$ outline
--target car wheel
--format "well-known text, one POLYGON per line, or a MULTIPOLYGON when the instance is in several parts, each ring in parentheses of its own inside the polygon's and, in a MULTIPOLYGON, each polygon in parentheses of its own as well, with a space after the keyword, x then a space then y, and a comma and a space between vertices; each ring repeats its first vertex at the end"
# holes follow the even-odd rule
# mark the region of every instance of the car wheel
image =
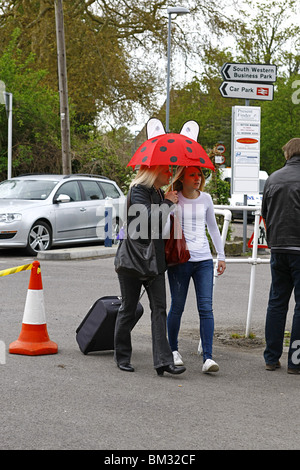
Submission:
POLYGON ((28 243, 26 249, 28 253, 32 255, 36 255, 40 251, 44 251, 50 249, 52 244, 52 235, 50 226, 46 223, 42 221, 36 221, 31 228, 28 237, 28 243))

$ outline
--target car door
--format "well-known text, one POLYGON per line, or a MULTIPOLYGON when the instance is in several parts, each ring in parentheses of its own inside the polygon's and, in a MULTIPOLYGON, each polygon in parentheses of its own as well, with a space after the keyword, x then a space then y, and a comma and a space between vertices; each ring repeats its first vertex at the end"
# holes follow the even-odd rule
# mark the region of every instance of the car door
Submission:
POLYGON ((83 196, 84 202, 86 209, 86 222, 87 238, 97 239, 98 238, 103 239, 103 236, 98 234, 98 229, 99 223, 102 225, 105 213, 105 203, 104 194, 97 182, 93 180, 80 180, 80 184, 83 190, 83 196))
POLYGON ((67 181, 59 187, 54 197, 55 222, 55 229, 53 235, 54 241, 64 241, 81 240, 87 238, 87 210, 81 196, 81 193, 79 185, 77 181, 67 181), (60 195, 67 195, 71 199, 67 202, 55 202, 60 195))
MULTIPOLYGON (((106 181, 101 181, 99 183, 105 196, 105 205, 112 208, 112 225, 113 223, 112 231, 118 230, 122 226, 125 219, 126 199, 124 195, 117 186, 117 185, 112 182, 106 181), (118 220, 117 226, 115 225, 118 220)), ((105 218, 98 222, 98 232, 99 234, 102 229, 104 234, 105 222, 105 218)))

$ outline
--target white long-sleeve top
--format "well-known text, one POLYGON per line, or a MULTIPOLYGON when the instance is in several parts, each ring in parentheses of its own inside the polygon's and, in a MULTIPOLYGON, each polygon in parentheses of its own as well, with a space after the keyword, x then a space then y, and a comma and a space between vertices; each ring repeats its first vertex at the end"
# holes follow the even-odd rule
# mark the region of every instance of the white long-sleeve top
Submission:
POLYGON ((206 226, 211 237, 212 241, 217 253, 217 260, 225 260, 225 256, 224 249, 218 226, 216 221, 212 199, 210 194, 203 192, 195 199, 189 199, 184 197, 180 191, 178 194, 178 208, 176 209, 188 247, 190 254, 190 261, 200 261, 213 258, 211 252, 206 234, 206 226))

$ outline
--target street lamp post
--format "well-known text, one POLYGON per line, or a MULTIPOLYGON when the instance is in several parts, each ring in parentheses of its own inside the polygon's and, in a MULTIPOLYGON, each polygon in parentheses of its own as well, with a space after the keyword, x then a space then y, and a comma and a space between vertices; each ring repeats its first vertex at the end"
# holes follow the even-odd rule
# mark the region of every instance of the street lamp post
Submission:
POLYGON ((69 114, 68 93, 67 71, 66 58, 66 53, 64 29, 63 6, 63 0, 55 0, 55 11, 56 25, 57 47, 58 69, 59 94, 60 98, 60 111, 61 133, 62 159, 62 166, 63 174, 68 175, 72 173, 70 139, 70 129, 69 114))
POLYGON ((179 7, 168 7, 167 11, 168 15, 168 32, 167 55, 167 88, 166 111, 166 131, 168 134, 169 130, 169 122, 170 100, 170 73, 171 51, 171 15, 174 14, 179 15, 183 15, 189 13, 189 10, 186 8, 178 6, 179 7))
POLYGON ((13 99, 13 95, 12 93, 8 93, 4 91, 3 93, 5 102, 6 111, 8 119, 8 153, 7 174, 7 179, 10 179, 12 175, 12 119, 13 99))

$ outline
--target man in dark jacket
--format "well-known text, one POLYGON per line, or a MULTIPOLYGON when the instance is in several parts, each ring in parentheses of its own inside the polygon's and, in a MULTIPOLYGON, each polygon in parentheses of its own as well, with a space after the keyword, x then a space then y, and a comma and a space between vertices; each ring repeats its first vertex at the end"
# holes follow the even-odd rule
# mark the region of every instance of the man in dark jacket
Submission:
POLYGON ((295 305, 288 357, 288 373, 300 374, 300 138, 292 138, 283 148, 284 155, 286 160, 285 166, 271 174, 265 185, 262 204, 262 216, 266 222, 268 246, 271 250, 271 284, 265 325, 266 345, 264 356, 267 370, 274 370, 281 365, 279 361, 282 353, 286 319, 290 298, 294 289, 295 305))

